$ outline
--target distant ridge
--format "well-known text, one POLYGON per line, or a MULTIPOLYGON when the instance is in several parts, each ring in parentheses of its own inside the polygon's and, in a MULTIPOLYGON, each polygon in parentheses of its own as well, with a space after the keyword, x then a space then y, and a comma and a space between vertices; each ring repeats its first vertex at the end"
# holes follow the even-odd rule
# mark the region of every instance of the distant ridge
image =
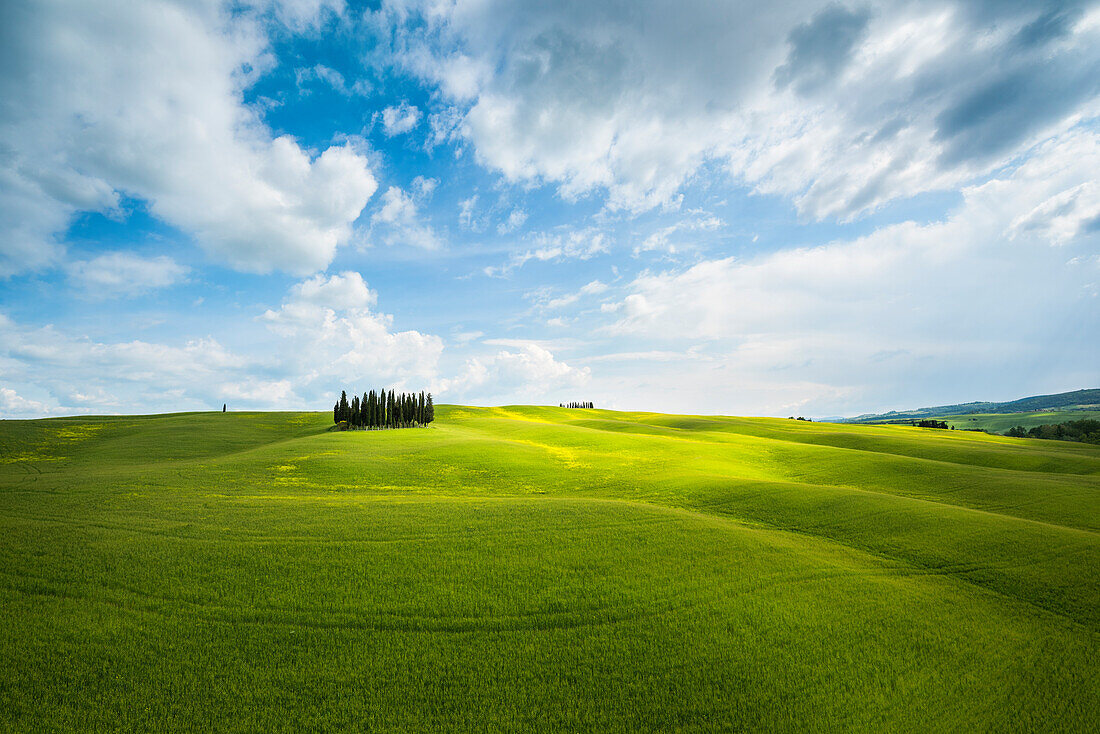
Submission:
POLYGON ((1067 410, 1073 408, 1100 408, 1100 389, 1084 389, 1056 394, 1027 397, 1007 402, 975 402, 922 408, 904 411, 892 411, 880 414, 865 414, 854 417, 834 419, 830 422, 849 423, 877 423, 907 421, 915 419, 983 413, 1001 414, 1007 413, 1067 410))

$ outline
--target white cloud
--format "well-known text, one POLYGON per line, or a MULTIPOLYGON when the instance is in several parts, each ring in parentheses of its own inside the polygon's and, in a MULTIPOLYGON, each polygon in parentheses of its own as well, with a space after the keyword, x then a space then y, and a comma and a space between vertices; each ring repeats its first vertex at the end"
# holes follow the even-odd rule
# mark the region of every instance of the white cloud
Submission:
POLYGON ((705 232, 715 230, 723 226, 722 220, 712 215, 696 212, 694 215, 672 225, 661 228, 646 237, 641 244, 635 247, 633 253, 636 257, 642 252, 658 250, 663 250, 671 254, 676 254, 679 245, 672 238, 679 233, 705 232))
POLYGON ((384 382, 426 380, 435 376, 443 344, 439 337, 412 331, 392 332, 393 316, 372 311, 377 298, 357 272, 346 272, 329 277, 317 276, 292 288, 289 296, 278 310, 268 310, 260 318, 282 341, 287 369, 307 382, 325 376, 358 384, 366 380, 384 382))
POLYGON ((543 294, 539 293, 534 294, 537 300, 541 306, 547 309, 559 309, 574 304, 586 296, 601 294, 607 290, 608 286, 597 279, 589 282, 576 292, 553 298, 547 298, 543 294))
POLYGON ((21 418, 35 418, 42 417, 51 413, 51 409, 41 402, 27 399, 20 396, 13 389, 0 387, 0 416, 6 419, 21 418))
POLYGON ((475 209, 479 198, 476 194, 459 202, 459 224, 462 228, 470 231, 479 232, 484 231, 486 223, 484 218, 478 218, 475 214, 475 209))
POLYGON ((451 399, 480 395, 491 395, 495 401, 522 400, 545 396, 552 391, 582 386, 590 380, 590 370, 586 367, 578 369, 556 359, 549 350, 533 342, 523 343, 517 351, 502 350, 490 356, 470 358, 457 377, 438 381, 433 389, 438 393, 451 399))
POLYGON ((189 271, 188 267, 179 264, 167 256, 144 257, 128 252, 110 252, 86 261, 75 261, 68 266, 69 277, 87 294, 93 297, 108 297, 118 295, 133 296, 174 285, 184 280, 189 271))
POLYGON ((500 223, 497 228, 498 234, 508 234, 516 231, 525 223, 528 217, 528 213, 520 208, 515 208, 510 213, 506 220, 500 223))
POLYGON ((398 28, 398 57, 405 67, 434 84, 465 113, 459 130, 474 146, 479 161, 511 181, 556 184, 565 199, 602 189, 608 208, 638 211, 674 201, 681 186, 709 160, 727 167, 732 180, 791 198, 807 216, 850 218, 899 198, 951 187, 997 169, 1035 141, 1072 124, 1096 98, 1095 71, 1100 58, 1100 27, 1073 4, 875 0, 850 5, 824 0, 773 3, 688 1, 675 4, 643 0, 626 13, 613 4, 572 1, 547 3, 503 1, 436 3, 389 3, 379 13, 398 28))
POLYGON ((460 327, 455 327, 452 331, 452 340, 459 344, 464 344, 480 338, 484 336, 484 332, 474 330, 472 331, 464 330, 460 327))
MULTIPOLYGON (((36 413, 65 414, 95 412, 148 412, 211 408, 222 403, 218 384, 229 379, 245 380, 253 369, 262 369, 262 362, 232 352, 213 338, 189 339, 179 346, 137 340, 116 342, 97 341, 52 327, 24 327, 0 315, 0 371, 8 384, 23 385, 37 393, 47 392, 53 400, 36 403, 45 409, 36 413)), ((270 406, 261 400, 256 407, 270 406)))
POLYGON ((412 183, 412 189, 415 195, 418 199, 425 200, 430 198, 439 184, 438 179, 421 176, 416 176, 412 183))
POLYGON ((254 334, 237 322, 224 325, 225 337, 248 344, 249 350, 228 347, 213 337, 187 339, 178 345, 143 341, 98 341, 53 327, 23 327, 0 314, 0 372, 11 395, 0 395, 0 403, 14 413, 140 412, 219 408, 224 401, 239 407, 324 409, 334 390, 368 384, 405 384, 421 388, 438 376, 438 362, 443 347, 441 338, 412 330, 394 331, 392 316, 373 310, 378 297, 355 271, 328 276, 316 276, 293 285, 279 309, 269 309, 257 318, 266 328, 254 334), (51 402, 24 401, 17 393, 36 394, 45 391, 53 397, 51 402))
MULTIPOLYGON (((325 267, 350 234, 352 225, 377 186, 365 156, 348 145, 331 147, 315 157, 287 136, 273 137, 254 109, 243 104, 243 92, 272 62, 260 21, 250 12, 230 13, 214 3, 179 4, 165 1, 95 4, 57 0, 24 7, 4 4, 5 43, 0 95, 5 101, 0 137, 0 178, 0 273, 46 266, 62 253, 56 239, 77 211, 108 211, 118 206, 120 193, 147 200, 154 216, 191 233, 209 254, 238 268, 262 272, 278 269, 304 273, 325 267)), ((276 14, 290 24, 306 23, 328 3, 277 5, 276 14)))
POLYGON ((1001 384, 1007 397, 1030 380, 1093 382, 1100 374, 1082 375, 1076 365, 1100 363, 1095 341, 1083 336, 1100 330, 1094 284, 1099 274, 1087 259, 1067 262, 1072 254, 1095 252, 1100 243, 1100 232, 1089 229, 1100 212, 1100 192, 1089 185, 1100 166, 1100 134, 1083 128, 1042 144, 1028 161, 997 179, 964 190, 964 203, 941 223, 893 225, 856 240, 778 252, 744 261, 733 258, 703 261, 685 270, 641 275, 628 287, 628 295, 604 309, 616 319, 608 326, 609 333, 661 341, 707 340, 723 351, 721 378, 739 386, 749 383, 764 394, 793 394, 789 386, 802 384, 816 400, 838 400, 853 393, 857 385, 878 402, 923 390, 924 399, 946 402, 970 389, 971 400, 1001 384), (951 384, 958 394, 941 398, 932 393, 938 384, 951 384))
POLYGON ((387 245, 410 245, 427 250, 440 249, 442 242, 432 227, 419 212, 415 200, 398 187, 390 186, 381 198, 381 206, 371 217, 371 232, 387 245))
POLYGON ((310 305, 330 309, 334 311, 353 309, 365 309, 377 304, 377 294, 369 288, 358 272, 346 271, 339 274, 330 276, 318 275, 294 285, 290 292, 290 302, 310 305))
POLYGON ((232 321, 221 324, 221 334, 172 342, 97 340, 52 326, 24 327, 0 313, 0 372, 5 378, 0 393, 0 413, 7 417, 35 417, 47 414, 162 412, 181 410, 217 410, 226 401, 232 408, 325 410, 339 391, 387 386, 413 390, 428 389, 456 398, 490 401, 545 399, 549 391, 586 384, 590 376, 588 368, 576 368, 555 358, 548 345, 524 340, 487 340, 475 345, 482 332, 455 329, 451 341, 462 350, 443 363, 444 339, 415 330, 396 330, 393 316, 377 311, 378 296, 356 271, 310 277, 293 285, 279 307, 266 310, 252 321, 266 328, 248 329, 249 324, 232 321))
POLYGON ((320 82, 328 86, 340 94, 346 96, 368 96, 371 91, 371 86, 366 80, 360 79, 349 85, 343 74, 336 70, 321 64, 317 64, 311 67, 300 68, 295 71, 296 84, 303 93, 308 93, 308 86, 314 82, 320 82))
POLYGON ((314 30, 320 27, 323 20, 331 15, 339 16, 343 14, 346 8, 345 0, 261 0, 256 4, 261 7, 270 6, 278 20, 288 27, 296 31, 314 30))
POLYGON ((274 406, 292 404, 301 401, 293 391, 291 380, 286 379, 278 380, 262 380, 251 378, 242 381, 223 383, 217 387, 217 395, 235 404, 240 403, 274 406))
POLYGON ((507 263, 500 266, 491 266, 484 268, 483 272, 490 277, 506 276, 530 261, 559 261, 567 259, 587 260, 595 256, 609 251, 609 241, 606 234, 594 228, 589 227, 584 229, 536 233, 527 239, 533 248, 512 256, 507 263))
POLYGON ((387 138, 410 132, 419 123, 421 112, 418 108, 403 101, 400 105, 387 107, 382 111, 381 116, 384 131, 387 138))

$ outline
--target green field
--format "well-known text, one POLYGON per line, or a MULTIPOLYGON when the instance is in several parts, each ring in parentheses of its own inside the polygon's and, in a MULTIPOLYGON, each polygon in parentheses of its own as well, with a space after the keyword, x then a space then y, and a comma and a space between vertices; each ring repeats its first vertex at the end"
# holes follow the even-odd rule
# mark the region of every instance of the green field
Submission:
POLYGON ((1057 424, 1085 419, 1100 420, 1100 410, 1085 410, 1043 411, 1037 412, 996 414, 974 414, 947 416, 941 419, 956 429, 976 428, 992 432, 1003 433, 1018 425, 1028 428, 1046 424, 1057 424))
POLYGON ((79 731, 1097 731, 1100 719, 1100 447, 919 428, 523 407, 487 409, 440 406, 429 428, 376 432, 330 432, 330 413, 214 413, 0 422, 0 731, 79 731))

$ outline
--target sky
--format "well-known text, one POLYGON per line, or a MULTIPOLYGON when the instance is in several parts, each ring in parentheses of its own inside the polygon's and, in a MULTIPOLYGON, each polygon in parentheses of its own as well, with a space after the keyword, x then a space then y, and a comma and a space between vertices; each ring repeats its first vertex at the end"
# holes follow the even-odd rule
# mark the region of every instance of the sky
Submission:
POLYGON ((431 390, 437 402, 488 405, 592 400, 598 407, 706 414, 836 416, 977 400, 996 400, 1100 386, 1100 3, 1014 0, 715 2, 711 0, 389 0, 367 4, 330 0, 139 0, 4 0, 0 10, 0 418, 232 409, 329 409, 341 389, 431 390))

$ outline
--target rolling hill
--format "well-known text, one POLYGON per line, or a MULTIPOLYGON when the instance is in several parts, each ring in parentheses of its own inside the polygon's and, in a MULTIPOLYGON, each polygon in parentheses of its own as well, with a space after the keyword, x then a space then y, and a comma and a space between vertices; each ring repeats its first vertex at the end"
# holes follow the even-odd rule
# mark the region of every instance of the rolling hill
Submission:
POLYGON ((1100 447, 917 428, 513 406, 498 408, 439 406, 431 428, 333 433, 325 413, 208 413, 0 422, 0 729, 66 731, 723 731, 1096 730, 1100 699, 1100 447))
POLYGON ((975 402, 922 408, 903 411, 892 411, 880 414, 865 414, 849 418, 831 418, 826 420, 839 423, 907 423, 925 418, 953 418, 976 414, 993 415, 1016 414, 1027 415, 1041 412, 1084 411, 1090 416, 1100 410, 1100 389, 1083 389, 1064 393, 1028 397, 1006 402, 975 402))

